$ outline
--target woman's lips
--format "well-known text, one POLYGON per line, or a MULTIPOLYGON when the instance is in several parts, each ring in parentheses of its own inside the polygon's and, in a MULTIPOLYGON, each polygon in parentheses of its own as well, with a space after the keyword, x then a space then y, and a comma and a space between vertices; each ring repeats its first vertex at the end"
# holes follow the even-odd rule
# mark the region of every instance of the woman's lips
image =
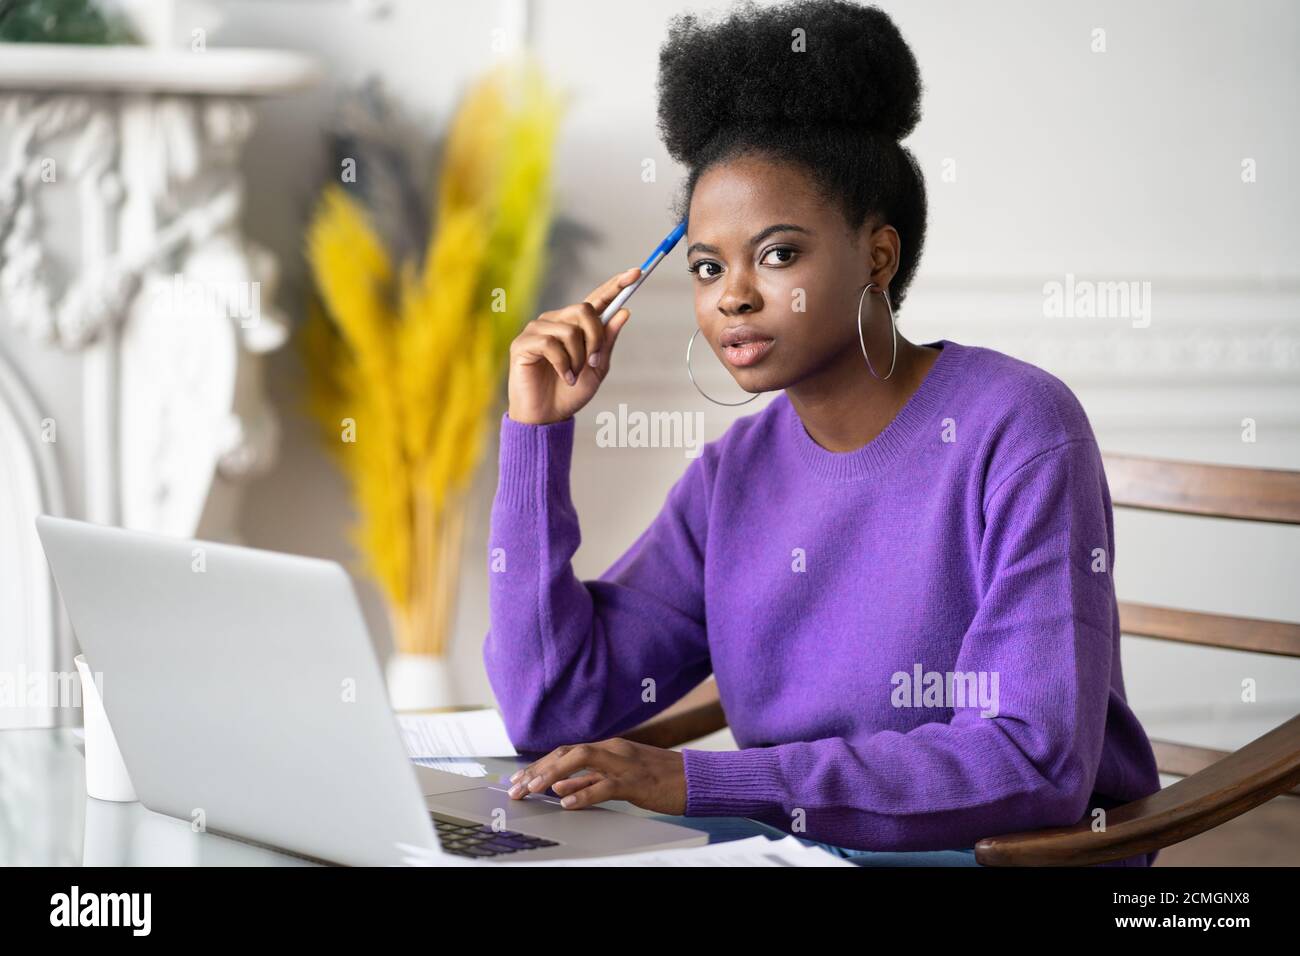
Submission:
POLYGON ((774 343, 774 339, 756 339, 735 345, 724 346, 722 350, 723 355, 730 364, 735 367, 746 367, 754 365, 763 359, 769 352, 774 343))

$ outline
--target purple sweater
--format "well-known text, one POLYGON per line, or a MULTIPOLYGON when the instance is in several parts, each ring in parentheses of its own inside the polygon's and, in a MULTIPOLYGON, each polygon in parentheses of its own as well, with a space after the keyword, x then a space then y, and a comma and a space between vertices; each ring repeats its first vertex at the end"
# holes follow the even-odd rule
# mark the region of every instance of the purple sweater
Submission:
MULTIPOLYGON (((684 469, 654 521, 598 580, 581 581, 571 568, 581 531, 568 486, 575 420, 528 426, 503 415, 489 549, 490 623, 483 655, 511 740, 530 752, 616 736, 665 709, 713 673, 738 751, 684 750, 688 816, 743 815, 834 846, 875 850, 969 848, 982 837, 1068 824, 1161 789, 1152 747, 1126 700, 1121 670, 1111 502, 1097 444, 1080 402, 1058 378, 1000 352, 941 340, 942 351, 919 388, 885 430, 861 449, 835 454, 812 441, 786 395, 733 424, 684 469)), ((1151 865, 1155 852, 1110 865, 1151 865)))

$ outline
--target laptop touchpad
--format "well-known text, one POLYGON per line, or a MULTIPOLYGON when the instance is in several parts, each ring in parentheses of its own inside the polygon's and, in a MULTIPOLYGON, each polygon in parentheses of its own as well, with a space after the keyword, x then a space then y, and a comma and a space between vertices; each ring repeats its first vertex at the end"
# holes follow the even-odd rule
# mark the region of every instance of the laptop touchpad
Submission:
POLYGON ((413 764, 422 794, 427 795, 439 794, 468 789, 482 788, 484 784, 484 777, 474 778, 413 764))
POLYGON ((489 785, 470 790, 439 794, 425 800, 431 808, 472 814, 490 819, 494 811, 499 808, 504 811, 507 821, 557 812, 566 812, 556 798, 535 794, 516 800, 509 797, 506 787, 489 785))

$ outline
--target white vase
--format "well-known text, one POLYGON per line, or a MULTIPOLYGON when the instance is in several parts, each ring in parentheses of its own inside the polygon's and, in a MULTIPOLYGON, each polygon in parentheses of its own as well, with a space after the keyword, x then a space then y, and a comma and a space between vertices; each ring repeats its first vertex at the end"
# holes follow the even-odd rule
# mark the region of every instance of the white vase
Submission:
POLYGON ((99 691, 83 655, 73 658, 81 679, 84 733, 85 775, 88 796, 96 799, 119 802, 132 802, 138 799, 104 708, 99 691))
POLYGON ((454 706, 457 702, 450 669, 450 662, 447 657, 397 652, 388 661, 386 671, 387 684, 391 706, 396 710, 417 710, 438 707, 454 706))

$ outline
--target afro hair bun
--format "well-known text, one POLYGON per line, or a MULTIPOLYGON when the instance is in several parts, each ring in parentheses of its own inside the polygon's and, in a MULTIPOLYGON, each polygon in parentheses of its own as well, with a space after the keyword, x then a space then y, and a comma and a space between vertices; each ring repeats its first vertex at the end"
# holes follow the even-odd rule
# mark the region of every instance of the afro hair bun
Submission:
POLYGON ((853 127, 897 141, 907 136, 920 120, 922 87, 916 58, 892 21, 883 11, 844 0, 795 0, 775 6, 759 6, 751 0, 744 0, 724 19, 708 23, 693 13, 674 16, 659 56, 659 128, 667 151, 675 159, 689 166, 723 128, 853 127))

